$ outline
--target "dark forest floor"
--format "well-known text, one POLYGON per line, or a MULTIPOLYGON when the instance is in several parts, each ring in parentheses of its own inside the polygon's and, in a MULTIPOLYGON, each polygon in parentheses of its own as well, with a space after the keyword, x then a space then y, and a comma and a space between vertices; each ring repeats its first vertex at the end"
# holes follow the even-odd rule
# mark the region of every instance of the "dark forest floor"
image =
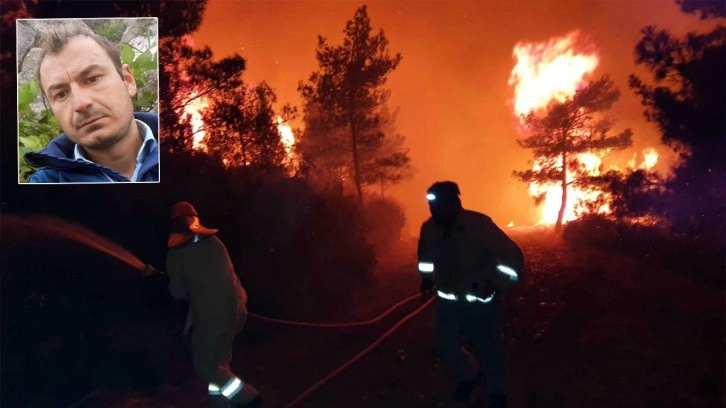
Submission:
MULTIPOLYGON (((514 233, 528 260, 524 287, 504 301, 504 313, 509 395, 512 407, 724 407, 724 288, 709 286, 689 278, 688 271, 670 271, 644 259, 620 257, 585 248, 570 248, 549 234, 514 233)), ((264 407, 281 407, 370 344, 403 317, 422 304, 417 298, 376 324, 367 327, 335 329, 289 327, 250 318, 243 333, 237 338, 232 365, 234 371, 258 388, 265 399, 264 407)), ((364 358, 304 400, 299 407, 448 407, 455 383, 432 356, 429 347, 432 307, 428 307, 364 358)), ((136 389, 100 388, 77 408, 206 407, 206 384, 194 377, 187 355, 178 351, 169 353, 159 346, 156 367, 162 366, 163 385, 136 389)), ((417 292, 418 282, 412 245, 399 261, 381 264, 374 287, 319 320, 337 322, 363 320, 376 316, 395 303, 417 292)), ((153 336, 163 330, 153 327, 137 327, 131 336, 153 336)), ((487 407, 486 399, 481 392, 470 406, 487 407)), ((185 341, 180 334, 172 334, 166 340, 176 345, 185 341)), ((133 376, 135 367, 129 367, 128 375, 133 376)))

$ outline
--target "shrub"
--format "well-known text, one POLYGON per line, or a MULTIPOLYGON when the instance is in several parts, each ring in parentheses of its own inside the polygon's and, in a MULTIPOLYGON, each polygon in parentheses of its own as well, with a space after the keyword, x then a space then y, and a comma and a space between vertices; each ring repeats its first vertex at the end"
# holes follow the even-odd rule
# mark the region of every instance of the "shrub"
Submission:
POLYGON ((375 267, 375 252, 366 239, 367 225, 354 197, 313 191, 301 179, 289 179, 262 186, 248 200, 237 216, 237 228, 240 232, 239 240, 232 249, 239 253, 236 265, 244 284, 250 293, 250 308, 275 315, 302 318, 320 318, 332 307, 337 307, 350 298, 351 293, 371 280, 375 267))
POLYGON ((405 225, 406 220, 403 206, 396 201, 392 199, 384 197, 378 197, 366 203, 365 208, 365 213, 366 219, 370 227, 370 231, 368 235, 369 240, 379 253, 389 249, 400 241, 402 231, 405 225))
POLYGON ((707 243, 693 238, 673 234, 667 224, 646 225, 613 220, 601 215, 590 215, 566 224, 563 231, 563 239, 575 249, 583 245, 592 246, 605 251, 637 258, 649 255, 658 260, 660 266, 669 270, 688 273, 692 277, 710 284, 724 285, 723 272, 726 260, 723 256, 723 240, 707 243))

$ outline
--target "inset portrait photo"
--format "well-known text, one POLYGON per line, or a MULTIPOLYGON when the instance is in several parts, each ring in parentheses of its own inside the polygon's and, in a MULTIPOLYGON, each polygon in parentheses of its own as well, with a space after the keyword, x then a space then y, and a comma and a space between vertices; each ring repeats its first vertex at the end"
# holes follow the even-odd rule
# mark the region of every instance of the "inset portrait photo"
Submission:
POLYGON ((158 101, 159 97, 158 41, 158 18, 58 19, 17 19, 18 135, 18 182, 22 184, 160 182, 158 101))

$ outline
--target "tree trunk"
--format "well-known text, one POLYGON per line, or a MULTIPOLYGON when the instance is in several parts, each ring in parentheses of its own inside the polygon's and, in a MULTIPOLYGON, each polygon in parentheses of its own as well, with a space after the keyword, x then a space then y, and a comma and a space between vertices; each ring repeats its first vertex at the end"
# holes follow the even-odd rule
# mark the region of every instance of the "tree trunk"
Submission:
POLYGON ((352 120, 350 120, 351 132, 352 153, 353 157, 354 171, 354 180, 355 186, 359 201, 362 206, 363 203, 363 196, 360 178, 360 166, 358 154, 357 143, 357 130, 352 120))
POLYGON ((555 227, 555 231, 559 233, 561 230, 567 202, 567 155, 565 151, 562 154, 563 161, 562 168, 562 198, 561 205, 555 227))

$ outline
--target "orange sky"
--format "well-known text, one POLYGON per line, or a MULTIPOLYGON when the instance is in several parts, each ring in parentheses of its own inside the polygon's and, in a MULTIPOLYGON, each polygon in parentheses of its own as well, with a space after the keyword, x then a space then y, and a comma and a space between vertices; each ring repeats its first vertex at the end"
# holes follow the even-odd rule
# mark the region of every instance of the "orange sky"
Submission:
MULTIPOLYGON (((579 29, 593 40, 600 53, 601 61, 594 75, 610 74, 623 95, 611 114, 616 118, 615 131, 630 127, 634 132, 634 152, 658 144, 658 136, 653 126, 645 122, 638 99, 627 87, 627 76, 637 70, 633 63, 634 46, 640 38, 639 30, 647 25, 656 24, 678 34, 713 25, 699 22, 695 16, 682 14, 672 0, 540 1, 489 1, 374 1, 366 3, 374 30, 383 29, 390 42, 390 51, 403 54, 402 64, 389 76, 390 106, 402 108, 398 120, 398 131, 406 136, 415 176, 392 189, 391 193, 407 208, 408 233, 415 234, 428 213, 424 190, 434 181, 448 179, 459 182, 464 206, 490 215, 502 227, 512 220, 518 225, 533 224, 537 219, 536 210, 524 184, 511 177, 512 170, 526 170, 532 154, 518 147, 510 102, 514 92, 507 82, 514 64, 511 51, 518 41, 543 42, 554 36, 561 36, 573 29, 579 29)), ((217 59, 237 52, 247 60, 246 80, 253 84, 264 80, 274 88, 281 104, 299 105, 298 81, 306 79, 317 67, 314 55, 318 34, 336 43, 341 41, 343 28, 362 1, 242 1, 210 0, 200 29, 193 35, 196 46, 210 45, 217 59)), ((659 147, 660 153, 667 153, 667 148, 659 147)))

